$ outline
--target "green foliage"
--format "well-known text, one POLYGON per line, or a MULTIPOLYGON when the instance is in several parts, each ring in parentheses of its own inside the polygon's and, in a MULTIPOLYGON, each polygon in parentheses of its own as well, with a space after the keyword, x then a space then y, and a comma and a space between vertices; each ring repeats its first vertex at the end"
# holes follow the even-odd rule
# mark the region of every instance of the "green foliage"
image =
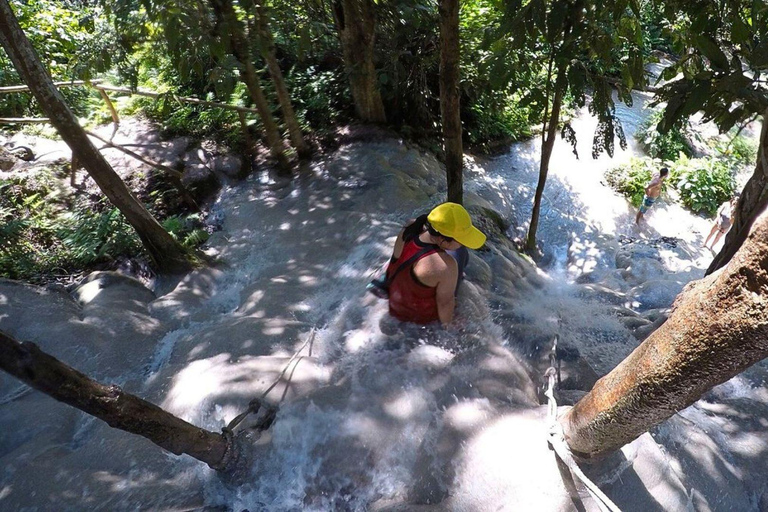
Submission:
MULTIPOLYGON (((709 216, 714 215, 721 204, 731 198, 735 191, 735 181, 732 175, 728 161, 717 157, 710 157, 694 159, 681 155, 678 160, 668 165, 670 171, 669 176, 665 181, 665 190, 667 184, 673 188, 681 203, 687 208, 696 213, 702 213, 709 216)), ((634 207, 639 207, 644 195, 644 188, 663 165, 658 159, 636 158, 626 164, 609 169, 605 175, 607 183, 613 188, 628 198, 634 207)))
POLYGON ((645 194, 645 188, 650 181, 661 166, 658 162, 650 159, 641 159, 633 158, 628 163, 609 169, 605 174, 606 181, 613 188, 628 198, 633 206, 639 207, 645 194))
MULTIPOLYGON (((10 2, 22 28, 54 80, 67 80, 88 79, 118 64, 119 56, 124 56, 124 52, 118 52, 119 37, 100 8, 83 2, 67 2, 52 0, 37 0, 33 2, 14 0, 10 2)), ((40 116, 35 101, 28 92, 0 95, 0 115, 9 117, 40 116)), ((83 116, 87 114, 87 102, 95 93, 82 88, 68 88, 61 91, 76 115, 83 116)), ((0 53, 0 85, 18 85, 23 83, 4 51, 0 53)))
POLYGON ((670 23, 664 18, 663 7, 663 3, 646 1, 641 3, 641 20, 643 28, 643 46, 647 55, 654 50, 658 50, 667 53, 673 53, 673 40, 669 30, 671 30, 670 23))
POLYGON ((99 263, 113 260, 119 256, 138 256, 142 251, 141 244, 133 229, 115 207, 108 207, 101 211, 94 212, 89 206, 78 206, 73 211, 58 218, 56 233, 61 241, 61 252, 55 256, 58 266, 66 268, 84 268, 99 263))
POLYGON ((515 102, 513 98, 509 98, 497 105, 489 106, 484 104, 482 99, 469 107, 469 111, 465 118, 466 142, 471 145, 481 145, 488 141, 502 140, 508 142, 532 136, 531 125, 535 122, 534 113, 531 107, 521 105, 519 101, 515 102))
POLYGON ((150 118, 160 123, 166 136, 170 137, 182 135, 188 135, 200 139, 209 138, 235 146, 240 146, 243 142, 238 112, 232 110, 192 105, 177 101, 172 95, 168 94, 159 99, 143 98, 134 102, 133 108, 141 111, 150 118))
MULTIPOLYGON (((639 140, 650 157, 665 160, 672 160, 678 157, 681 153, 689 157, 692 155, 692 148, 689 142, 690 138, 693 137, 691 130, 685 129, 678 126, 674 126, 665 133, 660 132, 657 127, 663 116, 663 111, 659 110, 655 110, 641 125, 636 134, 636 138, 639 140)), ((685 128, 690 126, 685 122, 685 128)))
POLYGON ((194 248, 199 246, 206 242, 209 237, 209 233, 201 227, 202 223, 199 214, 185 215, 187 216, 177 215, 169 217, 162 222, 163 227, 177 240, 186 248, 194 248))
POLYGON ((721 204, 729 200, 735 192, 735 182, 727 161, 712 157, 692 159, 683 156, 670 166, 670 182, 676 189, 684 206, 694 212, 713 216, 721 204))
POLYGON ((726 142, 718 139, 715 145, 715 149, 721 157, 733 163, 734 166, 754 166, 756 161, 757 153, 757 143, 741 135, 738 135, 726 142))
MULTIPOLYGON (((50 275, 108 266, 118 258, 145 257, 144 250, 135 232, 119 211, 103 199, 94 203, 87 195, 78 196, 71 204, 64 197, 54 176, 55 169, 42 169, 37 172, 34 178, 15 178, 0 180, 0 276, 20 280, 38 281, 50 275)), ((197 247, 207 240, 208 232, 204 229, 199 214, 167 217, 162 224, 187 248, 197 247)))
POLYGON ((668 0, 663 3, 663 11, 676 54, 683 56, 663 72, 662 78, 668 81, 659 91, 658 102, 666 102, 665 113, 660 128, 663 132, 697 112, 703 112, 703 121, 714 121, 723 132, 757 114, 762 114, 768 106, 768 93, 763 80, 768 67, 768 3, 745 0, 729 0, 722 2, 712 2, 705 0, 668 0))
POLYGON ((313 65, 307 67, 295 65, 286 76, 287 84, 293 95, 294 106, 298 119, 304 122, 304 130, 319 130, 332 128, 340 122, 348 121, 352 115, 351 104, 351 97, 347 85, 347 81, 342 69, 338 68, 322 70, 313 65))

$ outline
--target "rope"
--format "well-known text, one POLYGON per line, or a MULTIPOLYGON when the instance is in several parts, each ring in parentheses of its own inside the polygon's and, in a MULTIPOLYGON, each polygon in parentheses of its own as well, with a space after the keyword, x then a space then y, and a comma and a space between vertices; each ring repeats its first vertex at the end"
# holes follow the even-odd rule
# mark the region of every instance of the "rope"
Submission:
POLYGON ((582 483, 597 504, 601 512, 622 512, 619 508, 586 476, 578 465, 566 441, 562 427, 557 420, 557 403, 554 392, 559 380, 559 373, 556 367, 558 363, 556 352, 559 338, 559 334, 554 336, 553 346, 550 352, 550 365, 545 374, 547 381, 547 388, 545 395, 548 399, 548 442, 556 455, 582 483))
MULTIPOLYGON (((249 402, 249 406, 245 411, 234 418, 227 426, 222 428, 222 432, 231 434, 234 430, 248 415, 258 412, 261 407, 264 403, 264 399, 267 395, 282 379, 290 366, 308 344, 314 340, 317 330, 313 327, 304 343, 293 355, 275 381, 262 393, 260 397, 255 398, 249 402)), ((275 407, 267 404, 268 411, 264 420, 259 424, 269 424, 276 414, 275 407)), ((299 359, 296 364, 298 365, 299 359)))

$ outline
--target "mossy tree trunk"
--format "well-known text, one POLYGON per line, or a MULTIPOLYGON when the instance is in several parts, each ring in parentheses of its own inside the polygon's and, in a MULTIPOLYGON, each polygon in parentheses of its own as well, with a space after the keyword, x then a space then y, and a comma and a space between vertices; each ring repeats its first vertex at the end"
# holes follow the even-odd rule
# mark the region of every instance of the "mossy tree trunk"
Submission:
POLYGON ((73 154, 107 197, 120 211, 135 230, 160 272, 173 273, 189 270, 192 266, 186 251, 152 216, 130 190, 91 142, 55 85, 20 26, 8 2, 0 0, 0 41, 18 72, 61 137, 71 149, 73 154))
POLYGON ((284 145, 276 122, 264 93, 252 59, 249 43, 246 37, 243 23, 238 19, 232 4, 231 0, 210 0, 210 4, 216 16, 218 31, 223 43, 227 45, 239 64, 241 77, 246 86, 259 114, 264 128, 266 141, 272 156, 277 162, 278 168, 281 172, 286 173, 290 172, 290 165, 284 151, 284 145))
POLYGON ((373 0, 335 0, 333 4, 333 12, 340 38, 343 56, 352 95, 358 117, 363 121, 373 123, 386 123, 386 116, 378 85, 377 73, 374 63, 374 51, 376 20, 373 0))
POLYGON ((763 114, 763 123, 760 137, 755 171, 744 187, 736 207, 732 227, 726 236, 723 247, 714 259, 707 270, 707 274, 711 274, 728 263, 744 242, 749 234, 752 225, 757 216, 765 210, 768 205, 768 108, 763 114))
POLYGON ((459 0, 439 0, 441 46, 440 61, 440 96, 441 116, 447 178, 447 199, 451 202, 462 204, 463 200, 463 161, 462 130, 460 114, 459 68, 460 54, 459 27, 459 0))
POLYGON ((670 318, 612 371, 597 382, 591 391, 560 419, 568 443, 573 451, 588 456, 599 455, 619 448, 696 401, 709 389, 728 380, 750 366, 768 356, 768 211, 764 211, 756 220, 749 236, 728 264, 717 272, 689 285, 678 298, 670 318))

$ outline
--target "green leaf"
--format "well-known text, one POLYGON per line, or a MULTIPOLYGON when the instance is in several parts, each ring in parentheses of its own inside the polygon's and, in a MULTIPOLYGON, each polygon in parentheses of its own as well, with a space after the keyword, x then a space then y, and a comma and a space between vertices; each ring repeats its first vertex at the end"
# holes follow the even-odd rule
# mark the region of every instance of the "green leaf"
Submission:
POLYGON ((736 44, 742 45, 751 43, 751 30, 743 20, 737 14, 732 21, 731 32, 731 39, 736 44))
POLYGON ((751 54, 749 58, 750 64, 755 68, 760 69, 768 67, 768 39, 765 39, 758 44, 755 48, 751 54))
POLYGON ((719 70, 725 71, 729 68, 728 60, 726 56, 715 41, 706 35, 701 34, 695 37, 696 44, 704 56, 708 58, 713 66, 719 70))
POLYGON ((711 97, 711 86, 710 82, 701 82, 696 84, 690 92, 687 98, 684 106, 681 111, 681 115, 685 117, 689 116, 701 110, 706 101, 711 97))

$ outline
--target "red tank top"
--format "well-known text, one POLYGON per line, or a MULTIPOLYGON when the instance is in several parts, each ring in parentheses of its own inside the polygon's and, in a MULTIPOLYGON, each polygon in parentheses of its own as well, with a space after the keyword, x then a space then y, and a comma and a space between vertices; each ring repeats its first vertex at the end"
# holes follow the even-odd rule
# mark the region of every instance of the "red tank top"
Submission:
MULTIPOLYGON (((425 257, 440 250, 436 247, 432 250, 428 251, 400 271, 389 286, 389 311, 392 316, 402 321, 424 324, 439 320, 436 297, 436 288, 429 287, 415 280, 412 271, 416 262, 425 257)), ((415 237, 404 244, 400 257, 388 266, 387 273, 388 279, 405 262, 414 255, 428 245, 422 243, 415 237)))

